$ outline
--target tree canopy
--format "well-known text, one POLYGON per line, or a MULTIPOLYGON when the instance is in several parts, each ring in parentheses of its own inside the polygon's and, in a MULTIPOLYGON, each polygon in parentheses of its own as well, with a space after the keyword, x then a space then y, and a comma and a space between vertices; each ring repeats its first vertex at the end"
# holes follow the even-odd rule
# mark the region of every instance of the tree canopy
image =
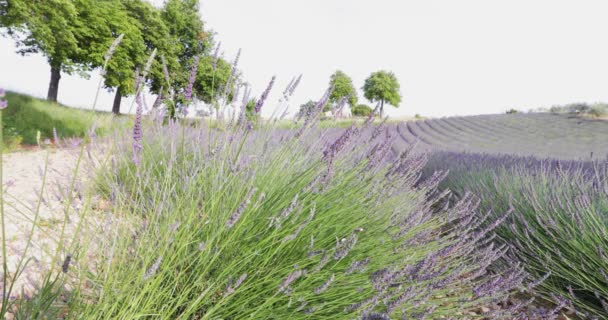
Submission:
POLYGON ((380 102, 380 115, 382 116, 384 112, 384 104, 387 103, 395 107, 398 107, 401 101, 401 96, 399 90, 400 86, 394 73, 387 71, 379 71, 371 74, 365 81, 363 88, 365 98, 373 102, 380 102))
POLYGON ((77 27, 80 23, 77 8, 77 2, 67 0, 41 1, 14 0, 5 2, 0 10, 0 26, 5 28, 7 34, 15 40, 19 54, 25 55, 33 53, 39 53, 45 56, 51 68, 51 82, 47 96, 49 100, 56 101, 59 80, 61 71, 68 73, 86 69, 87 61, 81 61, 77 58, 82 56, 79 51, 87 49, 79 47, 77 33, 84 31, 77 27))
POLYGON ((329 102, 333 104, 338 103, 342 99, 346 97, 351 108, 357 104, 358 99, 356 90, 354 86, 351 78, 342 71, 338 70, 331 76, 330 81, 330 87, 333 87, 333 90, 329 98, 329 102))

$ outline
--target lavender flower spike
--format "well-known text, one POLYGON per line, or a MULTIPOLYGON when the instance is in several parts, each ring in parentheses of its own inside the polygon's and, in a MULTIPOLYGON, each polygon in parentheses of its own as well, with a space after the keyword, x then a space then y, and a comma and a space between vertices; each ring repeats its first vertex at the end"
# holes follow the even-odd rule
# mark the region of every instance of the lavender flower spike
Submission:
POLYGON ((218 58, 219 58, 219 54, 221 46, 221 42, 219 42, 216 47, 213 56, 213 70, 216 70, 217 66, 218 58))
POLYGON ((118 46, 120 44, 124 37, 124 34, 120 34, 113 42, 104 56, 104 61, 105 59, 106 63, 110 60, 118 46))
POLYGON ((137 106, 133 130, 133 161, 136 166, 138 166, 142 163, 140 158, 143 147, 142 140, 143 140, 142 123, 142 118, 143 108, 140 97, 139 91, 136 98, 136 102, 137 106))
POLYGON ((6 93, 4 88, 0 88, 0 98, 4 98, 5 97, 5 93, 6 93))
POLYGON ((196 79, 200 57, 199 55, 198 55, 194 57, 193 65, 192 65, 190 74, 187 85, 185 90, 184 97, 186 101, 191 101, 192 99, 192 95, 193 85, 196 79))
POLYGON ((255 113, 258 114, 259 114, 272 88, 276 79, 276 76, 273 76, 265 91, 263 93, 259 100, 257 102, 255 106, 255 113))

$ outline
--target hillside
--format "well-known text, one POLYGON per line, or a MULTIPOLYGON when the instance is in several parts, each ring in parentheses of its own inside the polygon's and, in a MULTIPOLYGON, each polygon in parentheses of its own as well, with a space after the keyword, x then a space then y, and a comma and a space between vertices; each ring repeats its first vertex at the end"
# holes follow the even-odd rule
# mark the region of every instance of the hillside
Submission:
POLYGON ((4 143, 11 149, 25 145, 34 145, 38 143, 38 132, 40 132, 41 143, 47 140, 53 141, 53 129, 55 129, 59 138, 72 138, 85 136, 93 125, 94 119, 96 119, 95 127, 97 134, 102 134, 110 124, 111 115, 104 112, 94 112, 69 107, 32 97, 28 95, 11 92, 6 92, 6 98, 9 106, 3 111, 2 118, 4 143))
POLYGON ((608 152, 608 122, 603 120, 592 120, 567 115, 544 113, 534 113, 532 114, 486 115, 446 118, 404 122, 396 126, 396 135, 407 144, 415 143, 418 150, 434 150, 457 151, 497 154, 505 154, 556 158, 561 159, 590 159, 592 152, 594 158, 605 157, 608 152))

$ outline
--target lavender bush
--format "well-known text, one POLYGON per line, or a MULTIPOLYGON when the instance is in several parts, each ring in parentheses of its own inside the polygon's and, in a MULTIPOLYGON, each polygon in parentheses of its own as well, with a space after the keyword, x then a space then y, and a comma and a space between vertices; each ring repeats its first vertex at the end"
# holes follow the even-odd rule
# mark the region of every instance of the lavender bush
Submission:
POLYGON ((439 153, 432 156, 427 168, 427 174, 439 170, 450 169, 450 174, 443 183, 442 188, 449 188, 462 195, 470 191, 479 196, 481 210, 490 210, 498 215, 508 211, 513 212, 497 230, 500 240, 511 247, 516 257, 533 276, 547 279, 535 285, 534 291, 558 307, 574 310, 581 317, 593 319, 608 319, 608 193, 608 162, 588 162, 546 160, 501 156, 453 153, 439 153))
MULTIPOLYGON (((521 288, 525 275, 515 264, 507 269, 490 268, 491 264, 504 255, 506 248, 493 246, 486 240, 495 226, 481 227, 484 216, 477 215, 470 201, 463 201, 457 206, 434 214, 432 207, 446 195, 432 192, 440 177, 420 183, 418 177, 425 160, 408 152, 397 155, 390 150, 390 131, 365 124, 331 135, 312 129, 301 131, 280 131, 264 127, 253 131, 245 124, 223 130, 181 125, 173 121, 163 126, 160 122, 145 116, 136 136, 120 135, 112 161, 101 167, 97 181, 99 190, 112 201, 115 215, 126 214, 137 221, 133 228, 108 227, 116 233, 95 264, 79 263, 75 272, 83 277, 71 293, 70 314, 82 318, 126 318, 151 317, 167 319, 236 319, 251 317, 260 319, 351 318, 375 319, 380 318, 469 317, 482 306, 496 300, 502 301, 515 289, 521 288), (139 153, 134 164, 133 152, 139 153), (139 147, 133 148, 133 138, 139 147)), ((486 316, 496 318, 517 316, 517 305, 507 312, 486 309, 486 316)))

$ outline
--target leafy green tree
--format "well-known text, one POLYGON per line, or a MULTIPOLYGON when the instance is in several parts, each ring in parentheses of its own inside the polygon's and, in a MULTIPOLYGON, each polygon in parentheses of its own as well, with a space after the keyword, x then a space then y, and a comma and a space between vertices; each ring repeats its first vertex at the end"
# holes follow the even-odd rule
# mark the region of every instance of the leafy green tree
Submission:
POLYGON ((113 4, 121 9, 120 15, 122 23, 109 25, 115 32, 125 34, 123 41, 115 53, 108 67, 104 84, 108 88, 116 88, 112 112, 119 115, 122 98, 134 93, 136 89, 135 85, 136 69, 142 70, 148 58, 155 49, 157 52, 143 84, 148 84, 152 93, 161 94, 161 89, 168 88, 162 65, 162 57, 168 57, 168 61, 172 61, 172 66, 178 65, 173 58, 174 52, 170 42, 169 30, 162 18, 161 12, 147 1, 137 0, 114 0, 113 4))
POLYGON ((142 35, 143 41, 146 48, 146 55, 150 55, 153 50, 157 50, 157 54, 149 70, 146 84, 148 84, 151 92, 157 94, 163 94, 169 87, 163 69, 163 58, 168 66, 174 69, 177 65, 177 61, 174 57, 174 49, 171 44, 169 30, 163 18, 160 10, 147 1, 139 0, 122 0, 128 13, 138 21, 138 27, 142 35))
POLYGON ((352 115, 355 116, 366 117, 370 115, 373 111, 372 108, 367 105, 363 104, 360 104, 352 108, 352 115))
POLYGON ((173 104, 178 104, 188 81, 191 66, 195 56, 207 54, 212 40, 210 34, 204 31, 204 23, 199 14, 199 0, 167 0, 161 10, 161 17, 168 29, 169 35, 169 45, 172 49, 172 54, 167 57, 167 66, 170 76, 170 89, 174 94, 174 99, 173 104))
POLYGON ((329 98, 329 102, 333 104, 337 103, 342 99, 346 97, 348 98, 348 102, 352 109, 357 103, 358 99, 356 90, 354 86, 351 78, 342 71, 338 70, 331 76, 330 81, 330 87, 333 87, 333 90, 329 98))
POLYGON ((58 89, 62 71, 69 74, 87 69, 87 65, 77 59, 79 49, 76 33, 83 31, 78 29, 78 11, 74 1, 66 0, 44 1, 13 0, 0 3, 0 27, 4 27, 8 33, 16 42, 19 54, 26 55, 34 53, 41 53, 46 57, 51 69, 50 83, 47 95, 47 100, 57 101, 58 89))
POLYGON ((398 107, 401 101, 401 96, 399 92, 400 86, 394 73, 386 71, 379 71, 371 74, 365 81, 363 88, 365 98, 366 98, 372 102, 380 102, 380 116, 383 116, 384 112, 384 106, 385 102, 395 107, 398 107))
MULTIPOLYGON (((307 102, 301 105, 300 105, 298 113, 296 114, 296 118, 304 118, 308 115, 312 113, 317 104, 317 102, 311 100, 307 102)), ((331 110, 331 105, 327 102, 323 108, 323 112, 327 112, 331 110)))
MULTIPOLYGON (((233 83, 237 83, 240 76, 237 72, 230 78, 232 67, 232 65, 225 60, 219 57, 215 63, 213 56, 204 56, 200 61, 196 81, 194 84, 194 91, 197 98, 207 103, 212 103, 223 93, 227 85, 233 87, 233 83), (231 83, 228 84, 229 78, 231 83)), ((229 88, 228 93, 228 99, 232 99, 233 92, 233 88, 229 88)))

